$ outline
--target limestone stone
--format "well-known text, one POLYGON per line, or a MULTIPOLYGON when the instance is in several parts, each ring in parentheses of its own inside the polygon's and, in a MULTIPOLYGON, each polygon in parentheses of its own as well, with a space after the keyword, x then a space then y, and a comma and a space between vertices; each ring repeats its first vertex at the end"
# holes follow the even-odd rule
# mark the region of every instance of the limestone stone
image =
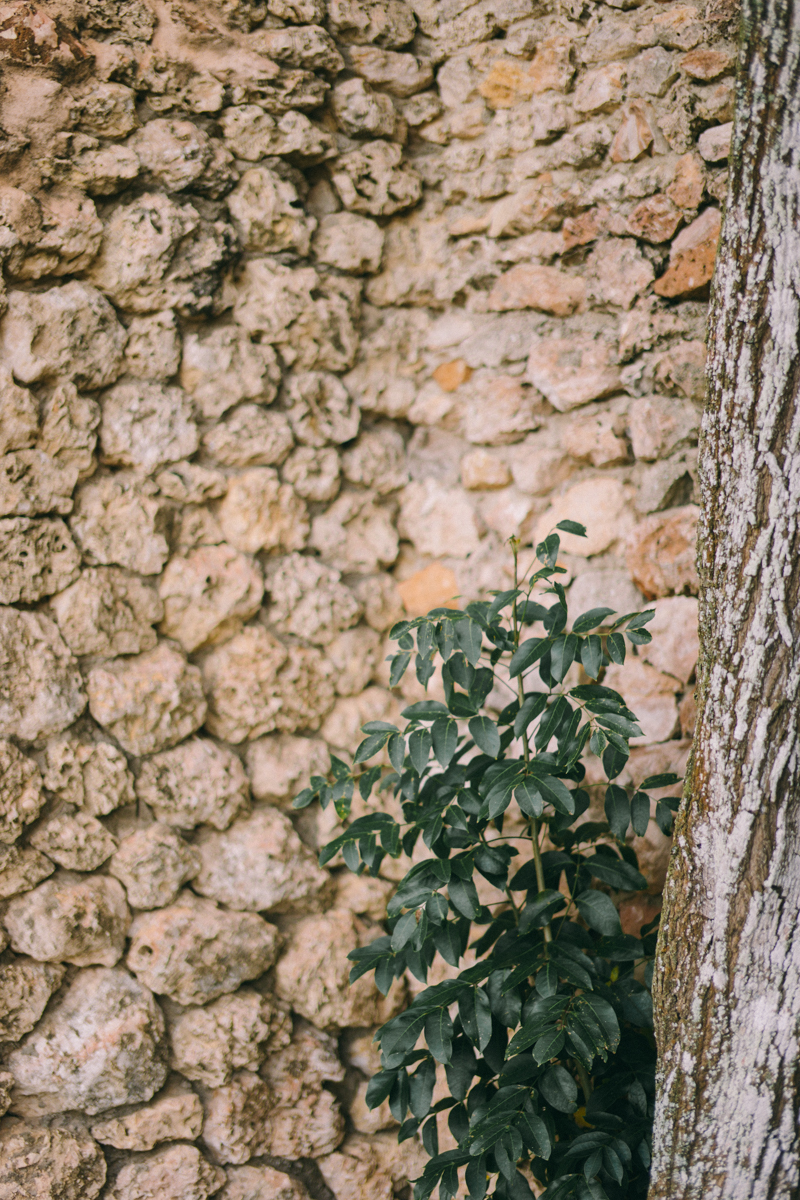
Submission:
POLYGON ((403 47, 413 38, 417 22, 412 7, 403 0, 390 0, 380 3, 375 0, 330 0, 328 7, 330 29, 335 38, 361 45, 373 43, 388 49, 403 47))
POLYGON ((613 111, 622 101, 627 72, 624 63, 612 62, 590 71, 585 74, 576 88, 573 99, 573 106, 578 112, 589 114, 613 111))
POLYGON ((652 461, 665 457, 681 446, 687 445, 697 440, 699 425, 699 414, 694 405, 663 396, 651 395, 637 398, 631 404, 628 415, 628 429, 634 454, 637 459, 652 461))
POLYGON ((266 410, 255 404, 242 404, 231 412, 226 418, 207 432, 203 438, 203 447, 210 456, 220 462, 230 466, 272 465, 282 462, 294 444, 291 429, 287 418, 282 414, 266 410))
POLYGON ((388 573, 363 577, 355 584, 354 591, 364 606, 364 616, 368 625, 379 632, 385 631, 402 618, 403 612, 402 602, 394 579, 388 573))
POLYGON ((144 575, 159 574, 169 556, 169 546, 165 535, 169 524, 170 511, 152 484, 144 483, 133 473, 121 472, 85 484, 78 490, 70 523, 71 530, 89 564, 116 564, 144 575))
POLYGON ((352 213, 343 212, 328 214, 322 218, 313 240, 313 254, 319 262, 356 275, 376 273, 380 268, 384 239, 384 233, 374 220, 352 213))
POLYGON ((332 112, 340 130, 350 137, 392 138, 395 133, 397 118, 395 109, 390 97, 375 91, 362 78, 351 78, 335 85, 331 97, 332 112))
POLYGON ((309 522, 305 504, 295 493, 289 484, 281 484, 276 469, 267 467, 254 467, 231 478, 228 490, 218 509, 218 521, 225 537, 235 548, 252 554, 262 550, 301 550, 305 545, 309 531, 309 522))
POLYGON ((124 1115, 110 1117, 95 1123, 91 1126, 92 1136, 101 1143, 121 1150, 146 1151, 153 1149, 160 1141, 193 1140, 199 1136, 202 1126, 203 1112, 199 1098, 192 1091, 169 1087, 148 1104, 124 1115))
POLYGON ((345 1120, 338 1100, 328 1090, 313 1090, 301 1096, 290 1105, 277 1107, 273 1112, 267 1129, 269 1153, 282 1157, 314 1157, 330 1153, 341 1141, 345 1132, 345 1120))
POLYGON ((6 1121, 0 1131, 0 1200, 14 1200, 21 1195, 37 1200, 94 1200, 101 1190, 106 1177, 106 1163, 99 1145, 86 1132, 59 1127, 49 1128, 39 1125, 29 1125, 19 1121, 6 1121))
POLYGON ((286 395, 290 403, 289 416, 295 436, 303 444, 320 448, 330 441, 339 444, 350 441, 357 435, 360 422, 360 413, 343 383, 335 376, 321 372, 303 372, 290 376, 286 395))
POLYGON ((325 743, 317 738, 300 737, 289 734, 271 734, 249 743, 246 752, 246 763, 253 795, 256 799, 283 807, 289 807, 291 801, 308 783, 311 775, 324 773, 330 763, 325 743))
POLYGON ((599 476, 579 482, 555 499, 536 524, 533 540, 535 544, 544 539, 561 520, 575 520, 586 526, 587 535, 584 539, 568 533, 559 533, 562 548, 565 552, 587 558, 601 553, 628 535, 635 521, 628 503, 629 495, 625 487, 618 479, 599 476))
POLYGON ((310 446, 301 446, 296 448, 283 465, 282 476, 285 482, 292 486, 296 494, 307 500, 317 503, 334 499, 340 488, 340 461, 338 453, 332 447, 316 449, 310 446))
POLYGON ((151 753, 172 746, 200 727, 206 715, 206 703, 202 693, 200 671, 187 663, 183 655, 167 643, 162 643, 153 650, 130 658, 114 659, 92 669, 87 682, 90 710, 95 719, 111 733, 130 754, 140 755, 151 753))
POLYGON ((145 176, 145 182, 151 186, 162 186, 169 192, 179 192, 198 182, 208 165, 211 155, 208 135, 190 121, 158 118, 149 121, 129 138, 127 145, 133 150, 142 165, 145 176))
POLYGON ((244 819, 236 820, 224 834, 201 829, 195 843, 201 859, 200 869, 193 883, 194 891, 223 903, 233 910, 285 913, 317 911, 321 903, 321 894, 328 884, 329 875, 317 866, 314 858, 300 841, 287 817, 272 808, 260 808, 244 819))
POLYGON ((569 592, 569 607, 573 618, 593 608, 610 607, 619 615, 639 610, 643 605, 641 594, 637 590, 626 571, 610 567, 600 567, 581 572, 572 582, 569 592))
POLYGON ((79 812, 72 815, 63 814, 50 817, 36 828, 30 836, 31 844, 63 868, 74 871, 93 871, 110 857, 117 845, 116 840, 97 818, 87 813, 79 812))
POLYGON ((707 286, 712 276, 721 226, 721 216, 718 209, 709 206, 694 221, 679 233, 672 243, 670 251, 670 261, 667 270, 656 282, 653 289, 656 294, 668 298, 691 296, 707 286))
POLYGON ((95 389, 112 383, 121 371, 125 333, 108 301, 93 286, 74 280, 66 284, 41 292, 12 291, 8 298, 8 309, 0 332, 6 365, 12 370, 16 379, 24 383, 72 381, 78 388, 95 389))
POLYGON ((506 311, 516 309, 532 309, 567 317, 582 307, 586 292, 583 280, 552 267, 521 263, 511 268, 496 281, 487 301, 490 311, 506 311))
POLYGON ((394 1193, 392 1178, 388 1171, 380 1169, 376 1155, 367 1140, 356 1135, 348 1138, 340 1150, 325 1156, 319 1164, 324 1180, 336 1195, 357 1195, 364 1200, 391 1200, 394 1193))
POLYGON ((274 962, 281 942, 277 929, 253 913, 232 913, 219 909, 215 903, 184 891, 175 904, 152 913, 139 913, 130 928, 131 943, 126 962, 137 978, 158 994, 166 994, 182 1005, 204 1004, 236 989, 244 982, 262 975, 274 962))
POLYGON ((16 1095, 28 1098, 27 1106, 31 1111, 54 1112, 78 1108, 91 1115, 114 1106, 148 1100, 160 1089, 167 1075, 164 1018, 150 991, 121 969, 95 967, 78 973, 63 996, 9 1057, 8 1066, 16 1080, 16 1095))
POLYGON ((319 645, 326 645, 343 629, 347 629, 357 621, 361 611, 359 603, 352 591, 342 583, 340 573, 310 557, 298 554, 293 554, 279 560, 268 573, 267 588, 271 599, 266 618, 279 632, 300 637, 319 645))
POLYGON ((212 644, 224 639, 258 611, 264 588, 261 571, 254 561, 229 545, 202 546, 185 556, 172 558, 159 582, 159 593, 165 610, 160 627, 161 633, 176 640, 190 653, 207 644, 212 644))
POLYGON ((300 1181, 269 1166, 252 1165, 227 1166, 226 1173, 227 1182, 218 1195, 218 1200, 309 1200, 309 1194, 300 1181))
POLYGON ((103 816, 124 805, 133 803, 135 798, 132 776, 128 769, 125 755, 115 746, 104 740, 92 729, 78 732, 62 734, 48 740, 39 757, 45 787, 63 803, 79 807, 92 816, 103 816))
POLYGON ((156 475, 156 483, 162 494, 177 502, 185 504, 197 504, 218 498, 225 494, 228 479, 219 471, 195 463, 183 461, 172 465, 156 475))
POLYGON ((386 921, 387 906, 396 885, 387 880, 364 876, 355 876, 346 871, 336 877, 335 907, 348 909, 352 912, 376 922, 386 921))
POLYGON ((290 1014, 270 997, 248 988, 242 988, 233 995, 223 996, 202 1008, 191 1008, 179 1014, 169 1026, 173 1066, 187 1078, 208 1087, 216 1088, 229 1083, 235 1070, 245 1068, 254 1072, 259 1069, 267 1053, 273 1053, 289 1043, 292 1025, 290 1014))
POLYGON ((147 193, 115 209, 106 224, 102 246, 88 273, 93 283, 122 309, 134 313, 154 312, 173 307, 187 315, 215 315, 220 305, 221 274, 231 258, 235 239, 234 230, 224 222, 204 222, 192 204, 180 204, 159 193, 147 193))
POLYGON ((383 495, 402 487, 408 480, 408 470, 405 463, 405 445, 399 432, 390 428, 382 428, 362 434, 358 442, 344 453, 342 463, 344 475, 350 482, 372 488, 379 494, 383 495))
POLYGON ((336 154, 334 139, 331 133, 312 122, 304 113, 289 111, 278 117, 269 116, 257 103, 226 108, 220 115, 220 123, 225 141, 239 159, 256 162, 271 155, 284 157, 297 166, 303 167, 318 163, 336 154))
POLYGON ((631 532, 626 545, 626 561, 630 574, 640 591, 649 599, 676 594, 697 594, 699 584, 695 559, 695 547, 699 509, 691 504, 660 513, 654 514, 638 524, 631 532))
POLYGON ((612 665, 607 670, 604 680, 605 685, 619 692, 635 715, 642 731, 643 736, 632 739, 632 744, 644 744, 668 741, 675 732, 679 720, 675 695, 681 685, 675 679, 663 674, 640 660, 629 657, 623 666, 612 665))
POLYGON ((8 451, 27 448, 35 444, 39 426, 39 406, 33 393, 26 388, 21 387, 16 383, 9 367, 4 367, 0 376, 0 454, 5 455, 8 451))
POLYGON ((205 1144, 218 1162, 239 1164, 244 1163, 254 1155, 264 1154, 267 1150, 268 1116, 273 1103, 267 1084, 250 1071, 238 1071, 227 1085, 207 1091, 204 1097, 205 1116, 202 1136, 205 1144))
POLYGON ((633 240, 629 238, 610 238, 599 243, 588 257, 586 277, 590 291, 601 301, 628 310, 639 294, 646 290, 655 277, 653 265, 641 253, 633 240))
POLYGON ((501 458, 482 449, 476 449, 463 457, 460 466, 461 481, 464 488, 477 491, 492 490, 505 487, 511 480, 512 476, 508 466, 501 458))
POLYGON ((410 616, 420 616, 437 607, 456 607, 459 591, 457 577, 452 569, 439 562, 433 562, 397 584, 397 589, 406 613, 410 616))
POLYGON ((336 1042, 329 1036, 300 1022, 292 1037, 290 1045, 268 1056, 261 1071, 270 1088, 275 1106, 271 1112, 268 1127, 268 1152, 274 1155, 295 1159, 299 1157, 316 1157, 330 1152, 342 1141, 345 1128, 344 1119, 337 1101, 323 1086, 325 1082, 342 1082, 344 1070, 338 1058, 336 1042))
POLYGON ((374 1025, 386 1020, 397 1004, 396 988, 386 997, 382 997, 371 980, 364 976, 350 987, 348 980, 347 954, 370 937, 365 928, 351 912, 333 908, 323 915, 306 917, 297 922, 290 935, 288 946, 277 963, 275 974, 277 994, 291 1004, 294 1010, 321 1029, 374 1025))
POLYGON ((626 231, 653 244, 661 244, 671 239, 681 222, 681 211, 668 195, 657 194, 647 198, 635 207, 628 217, 626 224, 626 231))
POLYGON ((11 1042, 16 1042, 36 1025, 43 1013, 52 994, 58 989, 65 974, 65 967, 58 964, 38 962, 30 958, 18 957, 0 964, 0 1040, 11 1042))
POLYGON ((732 121, 721 125, 715 126, 704 131, 698 139, 698 149, 704 161, 714 163, 724 160, 729 157, 733 127, 732 121))
POLYGON ((191 829, 202 822, 220 830, 226 829, 237 815, 248 809, 248 781, 240 761, 232 751, 206 738, 194 737, 169 750, 156 754, 144 762, 136 784, 137 794, 153 811, 158 821, 184 829, 191 829))
POLYGON ((681 456, 640 468, 633 477, 638 484, 634 504, 638 513, 643 514, 661 511, 692 500, 694 492, 694 481, 693 477, 696 473, 696 453, 689 457, 681 456))
POLYGON ((558 441, 551 436, 549 431, 529 435, 521 444, 514 447, 509 456, 510 465, 515 485, 520 491, 533 495, 545 495, 566 481, 574 472, 574 465, 558 441))
MULTIPOLYGON (((129 902, 134 908, 146 910, 166 907, 175 900, 183 884, 195 876, 200 867, 199 853, 166 824, 154 823, 133 833, 122 840, 108 865, 108 871, 124 885, 129 902)), ((143 1145, 129 1149, 150 1149, 143 1145)))
POLYGON ((656 601, 654 605, 656 615, 647 627, 654 639, 643 651, 643 656, 649 664, 661 672, 672 676, 685 684, 689 682, 695 670, 699 652, 698 621, 698 603, 695 598, 686 596, 675 596, 656 601))
POLYGON ((416 58, 411 54, 382 50, 375 46, 351 46, 346 47, 347 63, 351 70, 371 84, 401 98, 409 97, 428 87, 432 81, 433 73, 429 62, 416 58))
POLYGON ((128 326, 128 338, 125 350, 125 368, 127 373, 141 379, 165 381, 173 377, 178 371, 181 360, 181 340, 175 316, 171 309, 132 318, 128 326))
POLYGON ((286 647, 261 626, 248 626, 232 639, 209 654, 202 665, 209 704, 207 726, 213 734, 233 743, 257 737, 274 730, 292 732, 299 728, 315 728, 333 701, 332 667, 317 650, 293 645, 286 647))
POLYGON ((706 394, 706 348, 704 342, 696 339, 676 343, 657 360, 655 375, 655 383, 660 388, 681 394, 692 400, 702 402, 706 394))
POLYGON ((487 231, 490 238, 507 237, 529 234, 538 229, 558 228, 564 217, 572 216, 575 211, 577 198, 573 188, 561 186, 554 182, 551 172, 546 172, 525 184, 517 191, 496 201, 488 213, 489 222, 487 231))
POLYGON ((55 512, 61 514, 69 513, 73 508, 72 494, 78 475, 77 469, 69 465, 63 465, 39 449, 13 451, 0 459, 0 515, 34 516, 40 513, 55 512))
POLYGON ((672 181, 667 188, 667 196, 673 200, 678 207, 685 209, 696 209, 700 203, 704 190, 705 174, 702 163, 695 154, 690 152, 681 156, 676 164, 672 181))
POLYGON ((10 936, 12 949, 43 961, 72 963, 77 966, 114 966, 122 953, 130 916, 123 889, 117 881, 104 876, 85 877, 66 871, 60 871, 34 889, 10 900, 3 922, 10 936))
POLYGON ((60 732, 73 722, 85 708, 86 696, 77 664, 53 622, 41 613, 17 610, 3 605, 0 609, 0 736, 12 735, 28 742, 60 732))
POLYGON ((572 337, 557 338, 553 337, 536 341, 532 347, 528 362, 526 376, 558 411, 565 412, 594 400, 610 395, 620 389, 621 377, 620 368, 614 364, 608 342, 578 334, 572 337))
POLYGON ((205 1200, 219 1189, 225 1178, 224 1172, 204 1158, 196 1146, 176 1143, 141 1155, 131 1155, 121 1168, 114 1182, 106 1191, 107 1200, 147 1200, 157 1197, 161 1200, 205 1200))
POLYGON ((273 259, 259 258, 246 261, 238 271, 233 312, 236 321, 251 334, 260 335, 260 340, 277 347, 285 364, 301 371, 315 369, 341 371, 353 366, 358 344, 358 337, 355 323, 358 317, 360 285, 357 281, 341 275, 323 275, 310 267, 291 268, 273 259))
POLYGON ((291 250, 302 256, 308 255, 311 236, 316 225, 315 219, 304 214, 295 185, 288 178, 265 165, 253 167, 245 171, 235 188, 227 198, 227 205, 244 248, 250 251, 273 252, 291 250))
POLYGON ((360 693, 369 683, 378 668, 380 645, 380 638, 376 631, 365 626, 361 625, 356 628, 341 632, 326 648, 326 656, 335 668, 336 693, 341 696, 351 696, 360 693))
POLYGON ((331 169, 331 180, 346 210, 370 216, 387 216, 415 205, 422 195, 422 179, 412 170, 403 164, 401 147, 394 143, 377 140, 367 143, 338 157, 331 169))
POLYGON ((624 106, 622 113, 622 120, 609 150, 611 162, 617 163, 637 161, 653 144, 654 133, 646 106, 640 100, 633 100, 624 106))
POLYGON ((0 519, 0 602, 7 604, 18 602, 32 603, 69 585, 78 575, 80 559, 79 553, 63 521, 54 518, 32 519, 20 517, 0 519))
POLYGON ((96 431, 100 421, 100 409, 95 400, 79 394, 73 384, 66 383, 54 388, 43 405, 41 431, 38 444, 40 449, 64 467, 73 467, 78 473, 79 481, 92 475, 97 465, 94 453, 97 439, 96 431))
POLYGON ((309 543, 312 548, 318 550, 324 560, 340 571, 368 574, 389 566, 395 561, 398 551, 398 538, 388 510, 377 503, 373 493, 349 491, 340 495, 326 511, 313 519, 309 543))
POLYGON ((22 892, 30 890, 54 871, 54 864, 42 854, 32 848, 0 843, 0 899, 4 899, 22 892))
POLYGON ((243 399, 260 399, 267 404, 276 396, 280 372, 274 350, 269 345, 252 342, 245 332, 232 325, 210 326, 185 336, 180 373, 181 385, 191 396, 200 412, 206 419, 213 420, 243 399))
POLYGON ((163 617, 163 606, 154 588, 145 583, 138 577, 116 567, 98 567, 84 570, 78 580, 53 597, 50 602, 62 635, 74 654, 113 656, 120 654, 134 654, 154 649, 157 640, 152 626, 163 617))
POLYGON ((444 392, 452 392, 457 390, 461 385, 469 380, 472 374, 472 368, 462 359, 454 359, 439 365, 432 373, 433 378, 444 392))
POLYGON ((466 493, 456 488, 445 488, 431 478, 412 482, 403 492, 398 528, 402 536, 412 542, 419 552, 436 558, 444 556, 465 558, 478 548, 480 533, 477 517, 471 501, 466 493))
POLYGON ((575 458, 588 460, 595 467, 617 465, 626 461, 629 457, 626 443, 620 435, 624 433, 625 423, 624 415, 607 410, 596 415, 590 413, 574 417, 563 429, 561 443, 565 450, 575 458))
POLYGON ((181 389, 147 381, 132 383, 119 383, 103 397, 100 443, 103 461, 110 464, 134 467, 145 472, 151 472, 161 465, 188 457, 197 450, 199 442, 191 401, 181 389))
POLYGON ((464 436, 472 443, 496 446, 520 441, 526 433, 538 427, 540 421, 536 411, 537 394, 517 377, 503 374, 484 377, 487 373, 479 372, 465 389, 467 396, 463 425, 464 436))

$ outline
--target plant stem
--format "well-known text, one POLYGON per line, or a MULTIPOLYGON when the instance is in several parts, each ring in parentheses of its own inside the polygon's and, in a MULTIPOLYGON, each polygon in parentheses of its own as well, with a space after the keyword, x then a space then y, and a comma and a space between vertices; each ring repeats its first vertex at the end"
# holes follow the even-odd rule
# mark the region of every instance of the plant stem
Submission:
POLYGON ((592 1085, 591 1080, 584 1066, 576 1061, 576 1068, 580 1084, 587 1104, 592 1093, 592 1085))

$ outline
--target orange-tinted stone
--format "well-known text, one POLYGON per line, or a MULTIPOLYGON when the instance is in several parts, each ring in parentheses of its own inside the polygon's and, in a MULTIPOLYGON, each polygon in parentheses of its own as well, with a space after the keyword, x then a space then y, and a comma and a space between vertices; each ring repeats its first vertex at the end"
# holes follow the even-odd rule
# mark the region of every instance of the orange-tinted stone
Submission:
POLYGON ((453 392, 471 377, 473 371, 463 359, 456 359, 439 365, 433 372, 433 378, 445 392, 453 392))
POLYGON ((456 597, 458 590, 458 583, 454 572, 439 562, 433 562, 428 566, 416 572, 407 579, 396 584, 408 616, 422 616, 434 608, 440 607, 457 608, 458 604, 456 597))
POLYGON ((653 244, 658 244, 667 241, 673 236, 681 221, 681 212, 669 197, 658 194, 643 200, 629 215, 626 226, 628 232, 653 244))
POLYGON ((570 276, 556 268, 520 263, 498 278, 488 298, 488 308, 492 311, 507 311, 519 309, 532 309, 560 316, 568 316, 582 306, 586 292, 584 281, 579 277, 570 276))

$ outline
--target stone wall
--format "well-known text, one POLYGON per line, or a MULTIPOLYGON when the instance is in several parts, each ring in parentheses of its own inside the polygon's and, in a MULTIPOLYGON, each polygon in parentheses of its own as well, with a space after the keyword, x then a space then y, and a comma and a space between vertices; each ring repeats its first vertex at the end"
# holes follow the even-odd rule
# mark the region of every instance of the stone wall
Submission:
MULTIPOLYGON (((654 644, 609 675, 643 720, 629 776, 683 765, 693 720, 695 451, 703 378, 705 304, 720 222, 733 101, 732 7, 710 4, 509 0, 60 0, 0 4, 0 247, 6 287, 0 331, 0 908, 0 1038, 3 1044, 0 1198, 222 1200, 391 1200, 420 1169, 416 1143, 397 1144, 390 1114, 367 1112, 363 1092, 377 1062, 370 1031, 405 1000, 402 988, 383 999, 365 978, 348 990, 346 952, 375 936, 399 863, 377 881, 317 867, 315 850, 336 829, 330 813, 292 813, 291 796, 335 753, 353 753, 363 721, 394 717, 419 688, 387 689, 386 632, 399 616, 508 585, 510 534, 528 545, 564 516, 587 523, 589 540, 564 539, 575 610, 606 602, 625 612, 655 599, 654 644)), ((656 912, 668 845, 656 835, 638 840, 651 892, 625 902, 626 929, 656 912)))

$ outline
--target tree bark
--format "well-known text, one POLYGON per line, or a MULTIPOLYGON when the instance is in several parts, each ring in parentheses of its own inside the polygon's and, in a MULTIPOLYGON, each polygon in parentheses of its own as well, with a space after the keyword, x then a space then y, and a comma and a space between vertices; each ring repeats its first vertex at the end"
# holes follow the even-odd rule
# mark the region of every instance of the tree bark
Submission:
POLYGON ((710 329, 709 395, 701 437, 702 518, 699 538, 701 663, 698 673, 698 718, 692 762, 678 821, 662 920, 654 992, 659 1061, 651 1200, 786 1200, 800 1196, 800 709, 800 530, 800 0, 745 0, 730 189, 715 277, 710 329))

